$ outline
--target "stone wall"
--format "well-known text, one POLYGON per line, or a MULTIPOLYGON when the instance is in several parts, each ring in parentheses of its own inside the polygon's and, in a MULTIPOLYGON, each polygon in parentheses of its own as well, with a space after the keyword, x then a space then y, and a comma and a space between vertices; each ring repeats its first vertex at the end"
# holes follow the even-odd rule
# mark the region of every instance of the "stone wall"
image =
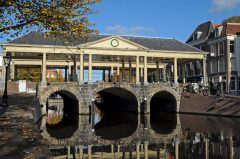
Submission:
POLYGON ((47 113, 46 112, 46 105, 48 97, 53 93, 58 92, 60 93, 71 94, 77 98, 78 102, 79 110, 78 114, 89 114, 90 108, 92 104, 92 99, 96 98, 98 92, 107 88, 118 88, 118 87, 126 90, 134 94, 137 100, 138 104, 138 110, 139 114, 141 112, 140 108, 143 102, 146 102, 144 99, 147 99, 147 106, 148 107, 144 108, 144 113, 150 113, 150 101, 152 97, 154 94, 159 92, 160 91, 166 91, 170 93, 176 99, 177 103, 177 111, 179 110, 180 100, 180 93, 175 88, 165 84, 151 84, 142 86, 140 85, 125 83, 100 83, 88 84, 66 83, 61 83, 59 84, 52 84, 46 87, 40 87, 39 92, 39 101, 40 105, 42 105, 43 114, 47 113))

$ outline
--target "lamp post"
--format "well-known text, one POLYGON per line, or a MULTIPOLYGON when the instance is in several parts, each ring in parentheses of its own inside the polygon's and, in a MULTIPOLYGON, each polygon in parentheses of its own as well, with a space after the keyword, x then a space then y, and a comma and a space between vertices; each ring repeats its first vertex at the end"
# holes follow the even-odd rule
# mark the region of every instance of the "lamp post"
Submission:
POLYGON ((6 70, 5 68, 5 87, 2 101, 2 105, 7 107, 8 106, 8 102, 7 87, 8 73, 10 63, 11 61, 11 56, 4 56, 3 58, 6 70))

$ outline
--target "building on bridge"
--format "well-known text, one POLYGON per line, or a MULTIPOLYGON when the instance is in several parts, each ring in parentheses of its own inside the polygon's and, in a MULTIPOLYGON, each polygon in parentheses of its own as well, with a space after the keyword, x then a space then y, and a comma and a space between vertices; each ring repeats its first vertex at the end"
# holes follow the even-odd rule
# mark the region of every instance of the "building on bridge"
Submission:
MULTIPOLYGON (((65 81, 71 79, 74 81, 84 82, 84 76, 88 78, 89 83, 94 82, 92 74, 93 70, 102 70, 103 73, 102 78, 112 82, 124 81, 136 83, 163 82, 167 82, 171 81, 175 83, 186 81, 186 72, 185 67, 180 67, 184 64, 196 59, 202 63, 202 77, 206 83, 206 77, 205 52, 191 46, 183 43, 175 39, 169 39, 150 37, 122 36, 98 35, 91 36, 89 39, 81 40, 76 40, 71 43, 64 42, 58 39, 47 37, 42 32, 31 32, 5 44, 4 43, 3 56, 12 56, 11 71, 11 80, 20 80, 17 73, 19 68, 28 67, 38 67, 41 71, 41 83, 46 86, 47 82, 46 74, 48 69, 65 69, 65 81), (84 70, 88 70, 88 75, 84 74, 84 70), (108 77, 106 77, 106 71, 108 71, 108 77)), ((3 77, 5 74, 5 68, 3 68, 3 77)))

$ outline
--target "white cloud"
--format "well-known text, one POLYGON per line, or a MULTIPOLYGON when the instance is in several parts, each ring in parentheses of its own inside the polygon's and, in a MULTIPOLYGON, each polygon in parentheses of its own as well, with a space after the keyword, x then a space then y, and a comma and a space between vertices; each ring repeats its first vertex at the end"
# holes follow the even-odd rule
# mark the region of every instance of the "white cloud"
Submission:
POLYGON ((211 9, 211 11, 215 12, 222 11, 227 9, 231 9, 235 7, 236 5, 240 4, 240 0, 212 0, 213 5, 211 9))
POLYGON ((143 33, 150 32, 154 31, 154 29, 152 28, 140 26, 136 26, 128 27, 120 25, 113 25, 115 26, 110 26, 106 28, 107 33, 111 34, 124 35, 142 35, 143 33))

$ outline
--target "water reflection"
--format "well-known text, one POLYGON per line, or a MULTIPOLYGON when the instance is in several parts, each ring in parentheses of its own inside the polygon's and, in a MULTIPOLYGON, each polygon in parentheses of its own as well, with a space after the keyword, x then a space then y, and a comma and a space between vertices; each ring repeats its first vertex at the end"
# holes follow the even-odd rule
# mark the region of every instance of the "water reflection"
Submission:
POLYGON ((156 133, 165 134, 170 134, 176 129, 177 125, 177 114, 173 113, 155 112, 157 113, 152 114, 150 117, 151 127, 156 133))
POLYGON ((94 127, 96 135, 101 137, 102 139, 113 140, 114 140, 127 137, 132 135, 136 130, 138 125, 138 118, 137 114, 123 113, 115 113, 107 112, 109 113, 104 113, 102 118, 94 127))
POLYGON ((200 159, 205 158, 213 159, 240 158, 240 140, 239 133, 240 129, 238 125, 240 118, 233 118, 206 116, 195 115, 160 113, 140 116, 140 115, 124 113, 113 113, 109 112, 103 114, 102 118, 95 118, 94 122, 91 121, 92 117, 87 115, 72 115, 64 116, 62 121, 56 125, 50 126, 47 124, 42 128, 44 137, 49 141, 49 148, 53 156, 69 158, 153 158, 160 158, 169 159, 173 158, 188 159, 200 159))

